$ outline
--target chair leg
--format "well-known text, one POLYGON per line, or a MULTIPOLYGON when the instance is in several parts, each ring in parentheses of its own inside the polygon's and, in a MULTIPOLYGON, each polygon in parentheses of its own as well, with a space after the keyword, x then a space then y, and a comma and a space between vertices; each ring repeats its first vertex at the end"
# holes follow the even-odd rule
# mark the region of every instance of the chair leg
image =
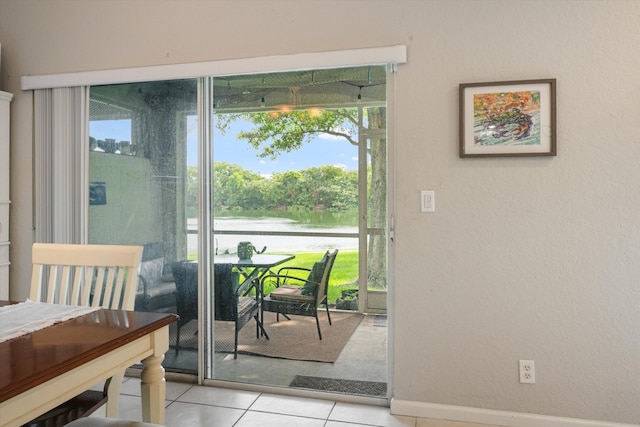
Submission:
MULTIPOLYGON (((256 314, 254 317, 254 318, 256 321, 256 327, 259 328, 262 334, 262 335, 266 337, 266 339, 270 339, 266 331, 262 322, 261 322, 256 314)), ((258 335, 257 333, 257 338, 259 338, 258 335)))
POLYGON ((238 323, 237 318, 235 322, 234 341, 234 359, 237 359, 238 339, 238 323))
POLYGON ((119 399, 120 391, 125 372, 126 371, 120 371, 107 380, 105 387, 108 398, 106 404, 106 411, 105 415, 109 418, 119 418, 119 399))
POLYGON ((320 326, 318 315, 316 309, 315 317, 317 328, 320 341, 322 338, 320 326))
MULTIPOLYGON (((278 313, 278 317, 281 314, 288 320, 292 320, 291 319, 287 314, 283 312, 283 313, 278 313)), ((279 322, 279 317, 277 318, 278 320, 279 322)))
POLYGON ((178 355, 180 347, 180 332, 181 326, 179 322, 178 322, 177 326, 176 341, 176 355, 178 355))
POLYGON ((260 321, 257 313, 254 317, 256 321, 256 339, 259 339, 260 337, 260 321))
POLYGON ((330 315, 329 306, 327 302, 325 302, 325 305, 328 319, 329 325, 332 325, 332 323, 330 315))

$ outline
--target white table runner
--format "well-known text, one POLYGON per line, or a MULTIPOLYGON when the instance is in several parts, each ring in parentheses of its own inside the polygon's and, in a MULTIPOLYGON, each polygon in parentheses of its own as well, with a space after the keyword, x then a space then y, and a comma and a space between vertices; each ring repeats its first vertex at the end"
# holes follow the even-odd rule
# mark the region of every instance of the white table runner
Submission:
POLYGON ((95 307, 75 306, 56 304, 38 303, 28 300, 26 302, 0 307, 0 342, 21 336, 60 322, 74 318, 100 309, 100 307, 95 307))

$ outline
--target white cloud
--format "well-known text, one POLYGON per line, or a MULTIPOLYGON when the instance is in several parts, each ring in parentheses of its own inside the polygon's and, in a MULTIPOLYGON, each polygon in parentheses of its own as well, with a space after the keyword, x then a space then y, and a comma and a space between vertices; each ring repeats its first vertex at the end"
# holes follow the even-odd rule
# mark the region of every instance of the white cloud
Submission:
POLYGON ((328 140, 336 140, 341 139, 339 140, 345 139, 341 136, 340 136, 324 133, 320 133, 318 136, 319 139, 328 140))
MULTIPOLYGON (((325 133, 319 133, 317 137, 320 139, 327 140, 336 140, 345 141, 345 137, 344 136, 336 135, 325 133)), ((338 132, 342 133, 346 135, 351 135, 351 131, 352 130, 344 128, 346 129, 334 129, 338 132)))

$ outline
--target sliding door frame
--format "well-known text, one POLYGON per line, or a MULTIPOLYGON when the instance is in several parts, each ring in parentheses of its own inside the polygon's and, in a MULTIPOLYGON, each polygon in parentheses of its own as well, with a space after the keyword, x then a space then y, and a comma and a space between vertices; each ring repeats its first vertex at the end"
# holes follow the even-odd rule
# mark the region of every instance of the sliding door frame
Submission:
MULTIPOLYGON (((43 75, 21 76, 21 90, 85 87, 100 85, 195 78, 199 79, 198 99, 199 127, 198 153, 199 157, 199 198, 198 219, 200 226, 198 232, 199 256, 203 259, 211 259, 211 175, 212 171, 211 140, 211 78, 230 75, 251 74, 375 65, 395 66, 407 62, 407 50, 405 45, 295 54, 189 63, 43 75)), ((393 131, 395 119, 393 108, 395 84, 388 80, 387 96, 388 158, 389 166, 387 175, 388 183, 387 200, 389 208, 387 226, 390 232, 388 257, 389 309, 389 331, 393 331, 392 295, 393 267, 392 259, 393 255, 393 189, 394 172, 392 165, 393 131)), ((199 262, 199 288, 201 292, 199 329, 205 331, 205 322, 210 321, 211 314, 208 306, 212 300, 207 284, 211 283, 211 266, 199 262)), ((204 383, 206 374, 211 374, 212 365, 211 356, 204 356, 213 344, 204 334, 199 334, 199 354, 198 383, 204 383)), ((64 184, 79 203, 85 205, 88 175, 84 172, 81 185, 64 184)), ((86 107, 83 119, 76 122, 61 122, 57 124, 87 135, 83 124, 88 122, 86 107)), ((392 379, 393 337, 389 334, 388 360, 390 385, 392 379)), ((81 208, 85 225, 88 220, 88 209, 81 208)), ((72 167, 83 171, 87 164, 82 162, 72 167)), ((33 207, 37 211, 43 208, 37 200, 33 207)), ((67 238, 82 240, 81 236, 67 238)))

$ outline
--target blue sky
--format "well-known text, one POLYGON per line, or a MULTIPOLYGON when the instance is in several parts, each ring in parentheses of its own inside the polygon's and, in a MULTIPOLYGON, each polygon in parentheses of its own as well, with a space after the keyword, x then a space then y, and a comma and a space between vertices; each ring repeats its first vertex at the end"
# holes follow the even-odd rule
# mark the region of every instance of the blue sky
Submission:
MULTIPOLYGON (((280 156, 275 160, 261 159, 256 156, 257 152, 247 143, 236 138, 238 131, 247 126, 252 126, 244 121, 235 125, 223 136, 216 131, 214 135, 214 162, 222 161, 240 165, 244 168, 263 175, 268 175, 289 170, 299 170, 322 165, 339 165, 349 170, 357 170, 357 148, 341 138, 336 138, 329 135, 321 135, 315 138, 300 149, 280 156)), ((117 121, 95 121, 90 123, 90 136, 98 139, 113 138, 117 141, 131 141, 130 121, 126 120, 117 121)), ((187 162, 194 167, 197 163, 197 126, 195 120, 188 120, 188 145, 187 162)))

